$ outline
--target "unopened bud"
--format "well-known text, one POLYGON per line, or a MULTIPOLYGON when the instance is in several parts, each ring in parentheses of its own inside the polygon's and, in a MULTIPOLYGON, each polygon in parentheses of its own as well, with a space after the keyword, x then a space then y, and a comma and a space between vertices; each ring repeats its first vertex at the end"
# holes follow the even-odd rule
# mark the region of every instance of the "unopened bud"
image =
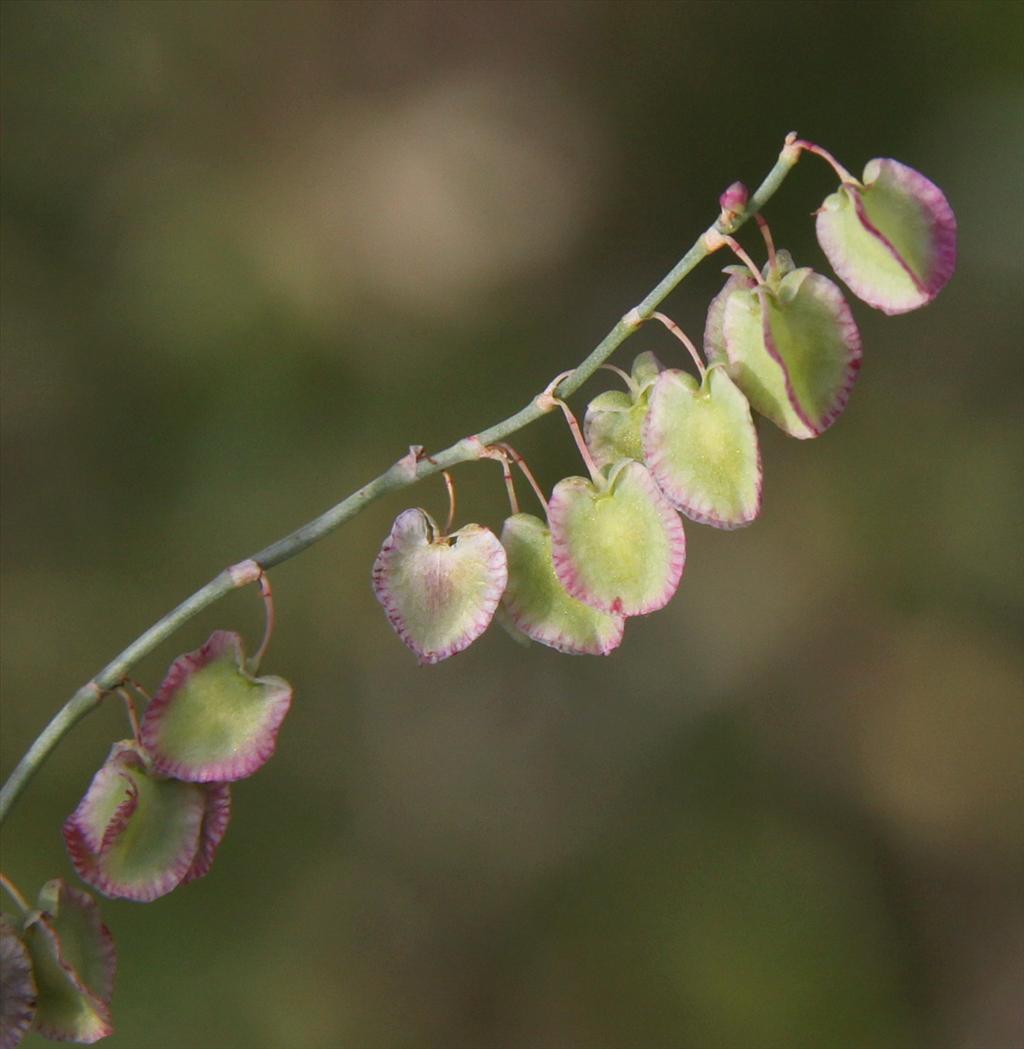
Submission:
POLYGON ((746 186, 740 181, 735 181, 719 196, 719 202, 722 212, 723 220, 728 221, 734 218, 743 212, 749 199, 749 192, 746 186))

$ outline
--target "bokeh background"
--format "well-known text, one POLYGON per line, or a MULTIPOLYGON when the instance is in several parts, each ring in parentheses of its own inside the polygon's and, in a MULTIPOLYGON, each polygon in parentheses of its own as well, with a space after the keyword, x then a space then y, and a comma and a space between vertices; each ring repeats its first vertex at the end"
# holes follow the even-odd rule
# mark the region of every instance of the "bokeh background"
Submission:
MULTIPOLYGON (((1024 1042, 1021 486, 1024 8, 1018 3, 6 3, 3 7, 3 764, 7 772, 59 704, 142 629, 219 570, 311 518, 419 443, 434 450, 509 414, 590 349, 714 218, 718 193, 736 177, 756 185, 793 127, 858 171, 870 156, 895 156, 945 188, 960 220, 960 269, 929 309, 890 320, 855 302, 866 352, 846 416, 820 440, 798 443, 762 426, 767 491, 762 519, 737 534, 690 526, 687 577, 669 609, 629 623, 623 648, 605 660, 520 649, 497 626, 458 659, 423 670, 392 633, 369 588, 370 565, 394 515, 410 504, 445 510, 438 479, 375 504, 338 534, 273 572, 280 623, 266 668, 292 679, 298 694, 272 764, 235 790, 235 818, 210 876, 151 905, 103 903, 121 952, 111 1049, 562 1047, 1012 1047, 1024 1042)), ((26 892, 70 869, 58 830, 125 723, 114 701, 82 723, 35 780, 5 828, 4 868, 26 892)), ((825 268, 809 215, 834 184, 826 166, 806 157, 767 209, 777 238, 802 263, 825 268)), ((261 603, 247 591, 212 608, 137 668, 153 688, 171 659, 222 626, 259 637, 261 603)), ((548 417, 516 441, 546 486, 580 467, 562 422, 548 417)), ((498 527, 507 510, 497 468, 485 463, 457 470, 462 518, 498 527)), ((706 262, 664 307, 695 336, 721 279, 718 261, 706 262)), ((686 358, 665 332, 643 330, 615 358, 624 367, 644 348, 681 367, 686 358)))

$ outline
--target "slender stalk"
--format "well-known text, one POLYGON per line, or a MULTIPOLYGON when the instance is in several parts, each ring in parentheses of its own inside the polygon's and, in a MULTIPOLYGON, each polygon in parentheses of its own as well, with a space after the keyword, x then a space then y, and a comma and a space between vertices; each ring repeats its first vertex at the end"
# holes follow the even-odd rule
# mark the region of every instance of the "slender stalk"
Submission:
POLYGON ((554 393, 564 378, 572 374, 569 370, 555 377, 544 392, 537 399, 537 403, 547 412, 556 407, 561 410, 594 485, 599 489, 603 487, 605 479, 594 460, 583 436, 578 422, 574 414, 566 402, 554 393))
MULTIPOLYGON (((372 501, 460 463, 480 458, 485 446, 497 444, 542 417, 546 410, 534 399, 510 417, 411 465, 406 457, 314 519, 235 566, 228 567, 150 627, 72 695, 35 740, 0 790, 0 824, 6 818, 11 806, 60 740, 86 715, 98 705, 106 693, 120 684, 132 666, 197 614, 239 586, 256 581, 264 571, 298 555, 358 514, 372 501)), ((676 287, 704 258, 763 208, 780 187, 799 158, 801 149, 810 148, 791 132, 774 166, 749 200, 745 209, 724 222, 720 216, 641 302, 622 317, 590 353, 552 392, 565 399, 575 393, 629 336, 641 326, 676 287)))
POLYGON ((721 244, 727 245, 740 260, 745 264, 755 280, 759 284, 763 284, 764 280, 759 269, 750 256, 734 237, 726 235, 719 238, 721 244))
POLYGON ((702 382, 705 378, 707 369, 694 343, 678 325, 664 314, 656 311, 652 315, 652 319, 656 319, 666 327, 687 349, 698 371, 702 382))
POLYGON ((0 872, 0 885, 8 894, 18 907, 22 915, 27 915, 31 909, 29 903, 9 878, 0 872))
POLYGON ((765 243, 769 262, 769 268, 774 277, 777 273, 777 256, 773 238, 768 223, 761 214, 757 214, 756 220, 765 243))
MULTIPOLYGON (((633 378, 621 368, 613 364, 605 363, 600 366, 601 370, 607 370, 618 375, 624 383, 632 396, 636 396, 637 390, 637 385, 633 378)), ((655 312, 654 316, 658 316, 655 312)))
POLYGON ((456 499, 456 491, 454 481, 449 471, 445 470, 442 474, 447 493, 449 506, 447 519, 443 535, 448 536, 451 532, 455 520, 457 500, 456 499))
POLYGON ((147 690, 136 679, 126 676, 123 680, 122 684, 128 687, 144 700, 147 705, 151 703, 153 698, 147 690))
POLYGON ((264 606, 265 618, 264 632, 258 649, 249 662, 249 667, 252 673, 258 672, 259 668, 269 646, 274 630, 276 619, 272 588, 265 573, 262 573, 257 581, 260 591, 264 606))
POLYGON ((133 740, 137 742, 141 742, 140 730, 140 726, 134 698, 125 686, 121 686, 116 690, 122 699, 124 704, 133 740))
POLYGON ((523 457, 507 442, 503 442, 500 446, 514 461, 532 489, 546 515, 548 510, 547 500, 537 480, 523 457))
POLYGON ((827 162, 837 174, 842 182, 859 186, 860 182, 842 165, 835 158, 831 153, 822 147, 805 140, 795 140, 794 145, 802 150, 818 156, 827 162))
POLYGON ((584 438, 577 419, 567 403, 563 400, 556 398, 556 402, 562 411, 585 465, 595 486, 601 487, 606 483, 605 479, 596 463, 584 438))
POLYGON ((486 457, 492 459, 500 464, 512 515, 520 514, 520 508, 512 474, 510 457, 503 447, 494 446, 488 449, 486 457))

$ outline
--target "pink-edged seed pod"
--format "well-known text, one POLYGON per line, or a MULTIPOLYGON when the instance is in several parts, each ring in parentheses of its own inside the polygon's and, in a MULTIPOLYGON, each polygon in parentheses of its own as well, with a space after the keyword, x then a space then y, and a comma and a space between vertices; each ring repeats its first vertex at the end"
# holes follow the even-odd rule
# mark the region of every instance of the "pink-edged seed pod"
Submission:
POLYGON ((399 514, 374 563, 373 588, 393 628, 422 664, 434 664, 463 650, 487 629, 507 582, 507 559, 500 541, 488 528, 472 523, 446 537, 426 511, 416 508, 399 514))
POLYGON ((106 896, 147 902, 169 893, 180 884, 206 873, 228 824, 230 807, 227 784, 185 782, 163 776, 153 767, 145 750, 132 740, 115 743, 105 764, 98 770, 77 808, 65 822, 63 831, 68 852, 77 873, 86 882, 106 896))
POLYGON ((627 616, 647 614, 663 607, 673 596, 682 577, 686 552, 685 536, 680 518, 658 488, 646 466, 627 459, 608 468, 600 485, 582 477, 565 478, 554 487, 548 508, 555 572, 566 591, 573 597, 601 611, 627 616))
POLYGON ((279 729, 291 705, 292 688, 285 680, 273 676, 255 677, 247 670, 243 640, 236 632, 215 631, 201 648, 176 658, 144 714, 139 735, 157 771, 188 782, 229 782, 248 777, 258 770, 274 753, 279 729))
POLYGON ((532 640, 567 654, 607 655, 620 645, 623 634, 624 619, 621 615, 600 611, 569 595, 558 578, 553 564, 551 532, 546 523, 531 514, 518 513, 505 520, 501 536, 508 560, 508 582, 500 605, 517 632, 532 640))
POLYGON ((941 189, 915 169, 889 158, 875 158, 865 165, 862 182, 846 181, 821 205, 816 218, 816 236, 834 271, 861 300, 887 314, 900 314, 926 305, 942 290, 956 269, 957 227, 954 213, 941 189))
POLYGON ((744 526, 755 520, 761 508, 762 472, 758 440, 747 399, 730 378, 721 364, 709 368, 700 382, 686 372, 673 369, 662 372, 652 390, 643 436, 645 460, 656 483, 672 504, 689 519, 726 530, 744 526))

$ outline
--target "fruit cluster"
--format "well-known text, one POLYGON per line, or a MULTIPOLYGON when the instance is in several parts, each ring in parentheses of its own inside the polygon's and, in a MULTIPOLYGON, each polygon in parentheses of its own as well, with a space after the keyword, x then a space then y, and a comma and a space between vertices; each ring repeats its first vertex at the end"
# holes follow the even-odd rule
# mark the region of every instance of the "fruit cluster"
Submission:
MULTIPOLYGON (((148 902, 208 873, 230 820, 230 783, 253 775, 275 750, 277 733, 291 703, 292 689, 282 678, 254 676, 269 637, 272 617, 269 588, 261 574, 259 580, 268 609, 268 630, 257 656, 247 661, 239 634, 217 630, 200 649, 176 658, 139 723, 130 696, 125 692, 134 736, 116 743, 63 828, 67 849, 78 876, 108 897, 148 902)), ((117 954, 94 898, 56 878, 42 888, 36 909, 24 904, 20 924, 5 915, 1 927, 4 1029, 0 1049, 12 1049, 29 1028, 55 1040, 91 1043, 111 1033, 110 1004, 117 954)))
MULTIPOLYGON (((760 270, 736 240, 714 228, 705 235, 708 251, 730 246, 743 264, 726 268, 727 282, 709 306, 704 335, 705 361, 691 341, 662 313, 634 319, 661 321, 687 345, 698 374, 663 367, 651 352, 638 355, 629 374, 615 367, 627 388, 601 393, 588 404, 582 432, 567 406, 555 396, 561 375, 536 402, 543 408, 564 410, 589 474, 561 479, 546 500, 527 471, 545 511, 545 519, 518 512, 507 461, 526 467, 509 446, 481 449, 481 454, 505 459, 512 511, 498 536, 479 524, 441 528, 424 509, 400 513, 374 564, 373 587, 394 629, 423 664, 436 663, 466 648, 497 617, 515 635, 571 654, 608 654, 621 643, 625 618, 659 610, 672 598, 682 577, 687 546, 680 516, 724 530, 749 525, 761 512, 762 460, 752 411, 799 440, 817 437, 833 424, 845 408, 861 364, 861 336, 841 289, 827 277, 795 264, 787 250, 776 250, 766 222, 757 214, 769 258, 760 270)), ((943 193, 920 173, 892 159, 875 159, 858 181, 823 148, 794 138, 786 146, 822 156, 840 176, 840 186, 816 211, 817 240, 836 273, 860 299, 889 315, 928 304, 952 277, 956 253, 956 221, 943 193)), ((749 200, 744 186, 735 182, 720 198, 723 226, 742 214, 749 200)))
MULTIPOLYGON (((862 358, 859 332, 839 286, 775 249, 771 234, 743 186, 735 182, 720 197, 721 217, 701 242, 704 255, 727 246, 740 258, 707 311, 703 359, 696 346, 661 312, 634 310, 624 318, 631 330, 654 318, 685 342, 697 374, 662 366, 651 352, 638 355, 629 373, 613 366, 626 388, 600 394, 589 403, 582 429, 558 393, 560 375, 536 401, 539 409, 564 411, 588 474, 559 480, 547 499, 521 457, 505 443, 487 447, 474 437, 458 446, 501 462, 512 511, 498 535, 476 523, 454 530, 454 486, 446 471, 451 511, 443 529, 424 509, 400 513, 374 564, 373 587, 393 627, 422 663, 436 663, 466 648, 497 617, 515 638, 575 654, 608 654, 620 645, 626 618, 657 611, 671 599, 682 578, 687 545, 681 517, 725 530, 750 524, 761 512, 762 468, 754 411, 800 440, 816 437, 834 423, 846 404, 862 358), (760 269, 729 234, 751 212, 760 224, 769 258, 760 269), (520 512, 512 477, 513 463, 523 471, 544 509, 544 518, 520 512)), ((173 626, 201 608, 201 590, 139 639, 82 692, 92 702, 115 690, 126 699, 133 738, 115 743, 63 831, 78 876, 107 896, 147 902, 207 873, 230 820, 230 783, 254 774, 270 757, 292 697, 291 687, 280 678, 255 676, 273 630, 273 604, 261 561, 275 564, 313 542, 305 527, 261 554, 226 571, 231 587, 258 582, 266 605, 267 629, 256 655, 247 659, 239 635, 217 630, 200 649, 176 659, 139 723, 127 679, 105 688, 173 626)), ((817 212, 817 238, 836 273, 859 298, 886 313, 902 313, 929 303, 953 275, 957 225, 943 193, 923 175, 891 159, 872 160, 858 181, 824 149, 791 135, 776 169, 787 168, 804 151, 826 159, 841 181, 817 212)), ((3 874, 0 883, 20 907, 20 919, 0 916, 0 1049, 14 1049, 29 1029, 58 1040, 92 1043, 108 1034, 116 954, 93 897, 56 879, 45 884, 33 909, 3 874)), ((58 737, 81 715, 76 695, 22 762, 4 789, 13 798, 58 737)), ((422 449, 414 447, 397 472, 403 485, 415 481, 422 449)), ((361 505, 384 476, 343 502, 361 505)))

